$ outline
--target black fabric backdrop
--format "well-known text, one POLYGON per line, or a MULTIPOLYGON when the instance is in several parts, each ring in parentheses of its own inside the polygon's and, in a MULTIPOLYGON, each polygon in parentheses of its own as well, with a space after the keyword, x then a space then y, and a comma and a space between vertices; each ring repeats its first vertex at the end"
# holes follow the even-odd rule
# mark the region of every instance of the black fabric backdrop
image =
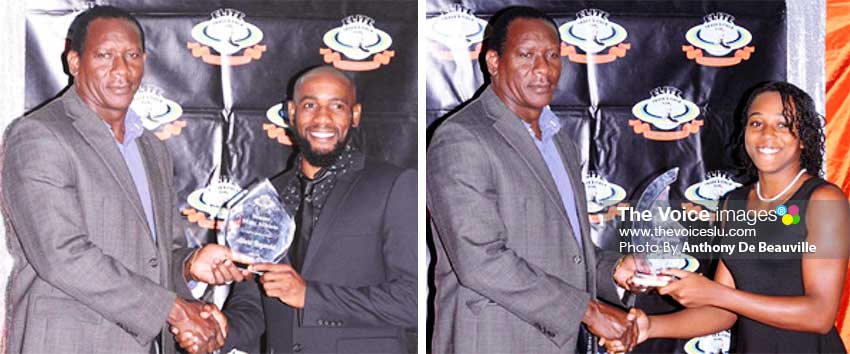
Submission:
MULTIPOLYGON (((199 243, 215 240, 216 215, 223 196, 206 187, 220 181, 232 181, 229 195, 259 178, 270 178, 291 166, 294 148, 283 133, 284 126, 268 119, 268 110, 288 98, 290 82, 293 76, 307 67, 327 63, 319 51, 330 46, 322 41, 326 33, 342 25, 343 19, 351 15, 366 15, 374 22, 361 18, 353 22, 385 32, 391 40, 391 45, 362 59, 340 58, 357 63, 370 62, 379 55, 392 51, 390 60, 371 70, 348 71, 356 84, 364 112, 360 127, 352 131, 356 143, 368 154, 400 166, 414 168, 417 164, 417 1, 239 1, 179 2, 162 0, 124 1, 96 1, 95 3, 121 7, 133 13, 141 23, 146 34, 147 62, 142 87, 154 87, 158 95, 182 107, 182 114, 174 121, 150 128, 165 142, 175 161, 176 185, 184 214, 190 222, 186 237, 199 243), (259 43, 248 43, 233 54, 231 61, 244 60, 251 51, 260 51, 249 62, 223 69, 221 65, 210 64, 193 54, 191 46, 206 45, 191 35, 194 26, 212 19, 217 12, 257 27, 263 36, 259 43), (188 202, 193 193, 201 196, 188 202)), ((71 1, 45 1, 29 7, 26 16, 26 110, 30 111, 46 103, 68 85, 69 77, 63 69, 62 54, 68 27, 77 14, 95 2, 71 1)), ((232 32, 228 40, 239 45, 243 38, 232 32)), ((371 41, 352 45, 370 51, 371 41)), ((210 47, 210 59, 221 54, 210 47)), ((160 104, 158 113, 168 112, 160 104)))
MULTIPOLYGON (((288 99, 290 79, 298 72, 310 66, 326 63, 319 49, 329 48, 323 41, 324 34, 342 25, 342 20, 350 15, 365 15, 372 19, 374 28, 386 32, 393 42, 386 50, 395 52, 391 60, 375 70, 349 71, 358 88, 358 100, 363 104, 363 119, 353 138, 366 153, 400 166, 415 168, 417 163, 417 3, 412 1, 253 1, 177 2, 161 0, 142 1, 97 1, 130 10, 140 21, 145 31, 147 52, 146 72, 141 85, 157 87, 159 95, 182 106, 182 113, 177 120, 183 125, 178 134, 167 134, 167 123, 151 129, 163 139, 174 157, 181 208, 194 210, 196 206, 185 203, 189 194, 214 182, 215 161, 221 160, 220 174, 242 188, 257 178, 271 177, 287 168, 293 154, 292 145, 283 137, 284 144, 269 136, 269 129, 281 134, 283 127, 267 119, 267 110, 288 99), (200 41, 192 36, 193 27, 212 18, 213 11, 230 8, 241 13, 242 20, 260 30, 263 36, 257 45, 266 46, 260 56, 247 63, 225 69, 193 55, 189 45, 200 41), (394 11, 386 11, 389 4, 394 11)), ((30 111, 42 105, 68 85, 70 77, 63 71, 61 53, 69 24, 78 13, 92 3, 80 1, 53 1, 31 6, 27 12, 26 45, 26 110, 30 111)), ((212 224, 194 222, 191 231, 202 242, 212 236, 206 230, 212 224)), ((250 46, 231 54, 243 57, 250 46)), ((220 55, 215 49, 209 48, 212 56, 220 55)), ((203 213, 206 219, 213 220, 208 213, 203 213)), ((372 61, 371 55, 363 61, 372 61)))
MULTIPOLYGON (((746 91, 757 83, 769 80, 785 80, 786 70, 785 2, 779 1, 737 2, 727 1, 521 1, 522 5, 534 6, 552 16, 560 27, 577 18, 579 12, 586 9, 598 9, 608 13, 608 20, 622 26, 628 34, 621 43, 629 45, 624 55, 610 62, 591 65, 573 62, 566 56, 562 57, 563 67, 558 89, 550 108, 559 116, 581 151, 581 163, 585 176, 593 174, 621 187, 625 194, 619 201, 634 206, 645 185, 658 175, 674 167, 679 167, 678 181, 671 185, 670 198, 705 208, 706 200, 695 201, 686 196, 687 189, 712 177, 724 183, 741 182, 737 172, 733 138, 738 126, 736 112, 746 91), (734 16, 734 23, 752 33, 752 40, 745 45, 754 49, 750 57, 734 65, 718 67, 702 65, 687 57, 683 46, 691 45, 684 36, 688 30, 707 21, 704 17, 719 12, 734 16), (682 130, 683 124, 669 131, 653 127, 650 133, 637 134, 629 121, 640 122, 632 112, 633 106, 650 97, 653 89, 666 86, 678 89, 682 98, 695 104, 700 113, 693 121, 703 121, 698 131, 676 140, 651 139, 657 131, 661 136, 682 130)), ((427 0, 426 54, 427 86, 426 112, 430 132, 485 82, 478 60, 471 58, 480 39, 470 35, 477 28, 469 18, 458 20, 461 11, 486 21, 501 8, 520 3, 516 1, 449 1, 427 0), (469 34, 464 43, 454 48, 434 32, 469 34), (456 23, 466 23, 464 30, 456 23)), ((591 210, 592 236, 598 246, 617 251, 621 238, 616 230, 627 226, 617 215, 602 215, 613 210, 612 206, 601 211, 591 210)), ((686 352, 686 340, 652 340, 638 347, 637 352, 658 353, 686 352)), ((674 301, 656 296, 639 296, 636 305, 652 313, 668 312, 679 308, 674 301)), ((709 344, 707 340, 700 343, 690 342, 688 353, 702 353, 709 344)), ((714 261, 704 258, 698 271, 712 273, 714 261)), ((734 51, 721 57, 733 57, 734 51)))

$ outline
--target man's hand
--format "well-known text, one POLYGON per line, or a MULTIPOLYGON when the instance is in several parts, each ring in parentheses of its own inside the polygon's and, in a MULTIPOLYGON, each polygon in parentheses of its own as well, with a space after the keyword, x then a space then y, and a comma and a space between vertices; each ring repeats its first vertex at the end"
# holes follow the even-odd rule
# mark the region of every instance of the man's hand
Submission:
POLYGON ((277 298, 284 303, 295 308, 303 308, 305 303, 306 283, 302 277, 288 264, 280 264, 264 263, 251 266, 252 270, 264 272, 260 279, 267 296, 277 298))
POLYGON ((229 283, 233 281, 239 282, 250 278, 251 272, 236 267, 233 261, 241 263, 248 264, 253 263, 251 259, 235 252, 232 252, 230 248, 215 244, 207 244, 202 248, 194 252, 184 266, 186 280, 193 280, 216 285, 220 285, 229 283))
POLYGON ((224 346, 225 334, 227 327, 227 322, 223 315, 219 316, 224 320, 219 323, 219 317, 215 312, 219 311, 213 306, 206 305, 202 302, 185 300, 178 297, 175 302, 168 316, 167 321, 179 344, 191 354, 209 353, 224 346), (204 311, 208 314, 203 315, 204 311))
POLYGON ((645 260, 639 257, 635 257, 634 254, 630 254, 623 257, 618 263, 615 269, 613 277, 616 284, 622 288, 637 294, 645 293, 648 289, 648 288, 636 285, 631 281, 637 271, 651 272, 651 267, 647 264, 645 260))
MULTIPOLYGON (((638 332, 638 337, 636 345, 644 342, 648 337, 651 323, 650 319, 644 311, 636 308, 631 308, 627 316, 627 320, 635 323, 635 326, 638 332)), ((607 353, 626 353, 628 348, 619 340, 608 340, 601 338, 599 342, 600 346, 604 345, 607 353)))
MULTIPOLYGON (((199 353, 203 342, 200 336, 192 332, 181 332, 176 327, 172 327, 171 330, 181 348, 193 354, 195 353, 199 353)), ((203 304, 203 311, 199 314, 202 318, 207 319, 212 317, 217 323, 222 334, 226 340, 228 328, 228 323, 224 314, 213 304, 203 304)))
POLYGON ((597 301, 590 301, 583 321, 587 326, 590 332, 604 340, 600 340, 601 344, 616 340, 621 342, 625 351, 631 351, 637 343, 639 333, 637 327, 634 322, 627 319, 627 313, 612 306, 601 303, 597 301))

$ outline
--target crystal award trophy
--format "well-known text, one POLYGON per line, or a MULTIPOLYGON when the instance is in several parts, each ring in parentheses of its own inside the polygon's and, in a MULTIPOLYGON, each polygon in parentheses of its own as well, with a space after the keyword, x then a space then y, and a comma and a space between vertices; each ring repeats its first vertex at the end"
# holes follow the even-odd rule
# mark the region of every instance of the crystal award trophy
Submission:
POLYGON ((269 179, 264 179, 248 189, 241 192, 226 203, 227 209, 223 230, 227 245, 234 251, 250 258, 256 263, 277 263, 284 257, 293 239, 295 228, 294 218, 288 213, 269 179))
MULTIPOLYGON (((682 255, 678 251, 683 241, 680 237, 674 236, 675 232, 660 232, 656 234, 644 236, 633 237, 632 242, 641 251, 634 254, 637 268, 632 281, 636 285, 649 288, 662 287, 676 279, 670 275, 662 274, 663 271, 682 259, 682 255)), ((637 211, 650 211, 652 215, 651 221, 642 220, 634 222, 633 226, 637 229, 670 231, 674 229, 683 229, 682 225, 673 220, 664 220, 659 214, 661 209, 669 209, 669 185, 677 180, 678 168, 673 168, 655 178, 646 188, 641 195, 637 203, 637 211)))

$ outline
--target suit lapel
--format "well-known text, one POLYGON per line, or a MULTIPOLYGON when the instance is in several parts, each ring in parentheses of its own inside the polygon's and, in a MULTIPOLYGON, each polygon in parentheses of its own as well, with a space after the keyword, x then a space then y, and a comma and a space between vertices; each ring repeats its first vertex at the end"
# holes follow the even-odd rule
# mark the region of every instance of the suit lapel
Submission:
POLYGON ((149 186, 149 190, 154 216, 154 224, 156 229, 157 239, 161 254, 166 251, 163 247, 166 247, 169 242, 162 242, 159 240, 167 234, 167 227, 171 227, 166 222, 171 205, 171 201, 165 188, 156 188, 156 186, 167 186, 165 179, 165 171, 160 170, 160 164, 149 139, 155 139, 151 134, 143 133, 137 140, 138 145, 143 161, 149 186))
POLYGON ((566 131, 563 129, 555 135, 558 149, 567 171, 574 194, 574 198, 577 208, 577 215, 578 215, 584 248, 584 254, 586 261, 588 272, 588 289, 595 295, 595 271, 596 265, 595 250, 592 238, 590 236, 590 227, 587 215, 586 208, 587 203, 584 186, 581 178, 580 163, 576 164, 580 169, 576 169, 568 160, 575 158, 580 158, 580 153, 573 148, 573 144, 570 139, 566 131))
POLYGON ((485 101, 484 107, 495 121, 493 126, 496 130, 521 157, 528 166, 538 182, 546 191, 548 198, 561 212, 565 219, 567 214, 560 198, 560 194, 543 158, 523 123, 506 107, 489 87, 481 94, 481 99, 485 101))
MULTIPOLYGON (((572 233, 572 222, 568 217, 555 182, 543 158, 523 124, 501 101, 493 92, 491 88, 487 88, 481 95, 481 99, 485 101, 484 107, 491 117, 495 119, 494 127, 519 154, 530 168, 537 180, 544 188, 549 199, 561 212, 563 219, 567 223, 569 232, 572 233)), ((571 142, 562 139, 568 139, 565 129, 562 128, 555 136, 557 148, 568 174, 576 203, 582 242, 582 247, 579 247, 578 243, 573 235, 565 236, 575 245, 576 249, 582 251, 586 262, 588 286, 594 286, 588 289, 595 289, 595 252, 589 229, 586 211, 582 208, 586 205, 583 186, 579 172, 567 161, 580 155, 570 146, 571 142)), ((591 291, 595 294, 595 290, 591 291)))
MULTIPOLYGON (((124 195, 142 224, 147 225, 142 205, 128 168, 116 144, 114 137, 110 132, 108 127, 84 104, 76 93, 74 87, 70 87, 63 97, 67 114, 74 119, 73 125, 86 142, 91 146, 118 183, 124 195)), ((148 232, 148 240, 153 238, 148 232)))
POLYGON ((305 275, 309 271, 318 251, 329 236, 328 233, 339 213, 340 209, 345 203, 353 189, 360 174, 352 170, 349 176, 341 176, 336 182, 330 194, 322 207, 320 214, 318 223, 313 230, 305 258, 303 262, 301 273, 305 275))

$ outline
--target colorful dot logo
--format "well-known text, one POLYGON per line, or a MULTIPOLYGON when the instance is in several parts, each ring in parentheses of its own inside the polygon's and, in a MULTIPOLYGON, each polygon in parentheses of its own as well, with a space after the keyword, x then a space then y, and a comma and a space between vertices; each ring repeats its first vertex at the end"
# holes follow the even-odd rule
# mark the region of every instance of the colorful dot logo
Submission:
POLYGON ((780 205, 775 208, 777 214, 782 219, 780 219, 783 224, 787 226, 794 225, 798 224, 800 222, 799 207, 795 205, 791 205, 789 208, 784 205, 780 205))

